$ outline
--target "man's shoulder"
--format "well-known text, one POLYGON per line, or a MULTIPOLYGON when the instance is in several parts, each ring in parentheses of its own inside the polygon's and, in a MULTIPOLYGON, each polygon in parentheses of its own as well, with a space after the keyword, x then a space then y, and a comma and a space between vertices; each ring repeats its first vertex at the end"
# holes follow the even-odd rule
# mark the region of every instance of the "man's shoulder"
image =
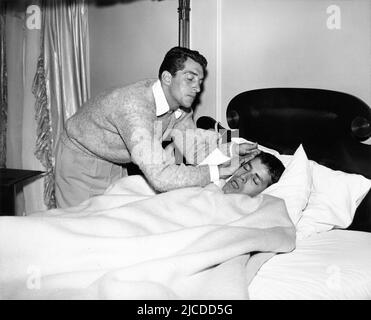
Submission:
POLYGON ((110 95, 118 99, 124 104, 128 107, 131 106, 139 109, 141 105, 147 107, 155 104, 154 98, 152 90, 152 86, 156 80, 154 79, 145 79, 147 80, 142 80, 125 86, 116 88, 111 91, 110 95))
POLYGON ((134 95, 139 95, 144 92, 150 92, 152 91, 152 87, 156 80, 157 79, 146 79, 135 82, 119 87, 114 88, 112 91, 114 94, 114 92, 121 93, 126 93, 124 94, 130 93, 134 95))

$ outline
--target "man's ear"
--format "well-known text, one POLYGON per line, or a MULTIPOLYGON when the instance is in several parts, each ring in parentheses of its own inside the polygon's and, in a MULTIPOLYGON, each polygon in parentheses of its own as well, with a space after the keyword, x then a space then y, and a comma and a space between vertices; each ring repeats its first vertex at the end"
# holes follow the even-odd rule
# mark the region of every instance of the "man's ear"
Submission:
POLYGON ((170 85, 170 84, 172 80, 172 76, 170 72, 168 71, 163 71, 161 75, 161 82, 166 85, 170 85))

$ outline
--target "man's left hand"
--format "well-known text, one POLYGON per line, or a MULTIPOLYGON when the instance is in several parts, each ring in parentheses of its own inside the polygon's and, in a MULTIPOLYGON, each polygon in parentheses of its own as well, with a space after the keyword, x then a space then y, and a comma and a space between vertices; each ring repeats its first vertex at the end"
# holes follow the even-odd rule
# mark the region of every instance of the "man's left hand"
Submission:
POLYGON ((245 142, 240 144, 234 143, 232 146, 232 156, 236 156, 238 155, 242 157, 248 157, 252 156, 252 158, 250 160, 260 153, 260 151, 258 148, 258 144, 256 143, 249 143, 245 142))

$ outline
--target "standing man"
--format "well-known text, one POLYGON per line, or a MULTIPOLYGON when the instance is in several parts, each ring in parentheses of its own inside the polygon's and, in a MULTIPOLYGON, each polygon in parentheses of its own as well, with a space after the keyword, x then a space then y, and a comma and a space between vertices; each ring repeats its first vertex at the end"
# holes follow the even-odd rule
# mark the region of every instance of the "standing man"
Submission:
MULTIPOLYGON (((199 52, 175 46, 166 55, 160 67, 158 79, 145 80, 126 86, 105 91, 85 103, 66 123, 65 130, 61 136, 57 147, 56 160, 56 198, 58 207, 67 207, 76 205, 92 196, 102 194, 110 184, 127 174, 124 165, 130 162, 135 163, 143 173, 151 186, 156 190, 162 192, 182 187, 195 186, 204 186, 213 181, 230 176, 239 166, 240 162, 233 158, 231 162, 216 166, 194 166, 218 146, 219 133, 196 128, 191 107, 201 88, 207 64, 206 60, 199 52), (182 154, 190 165, 176 164, 168 149, 164 150, 161 143, 166 140, 172 140, 178 152, 182 154), (179 107, 183 107, 187 111, 182 111, 179 107), (209 152, 200 152, 201 149, 209 152)), ((250 160, 259 152, 255 145, 243 144, 227 147, 224 152, 229 156, 247 156, 250 160)))

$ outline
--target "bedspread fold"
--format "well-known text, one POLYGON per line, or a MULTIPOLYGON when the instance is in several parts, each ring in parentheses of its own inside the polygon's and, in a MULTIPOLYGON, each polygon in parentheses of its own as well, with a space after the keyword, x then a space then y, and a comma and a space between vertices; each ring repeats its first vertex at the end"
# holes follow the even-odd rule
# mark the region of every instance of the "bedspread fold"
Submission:
POLYGON ((290 220, 283 200, 267 195, 261 195, 254 198, 238 194, 224 194, 215 184, 204 188, 184 188, 156 195, 141 176, 130 176, 120 180, 109 188, 104 195, 92 198, 75 207, 64 209, 55 209, 37 213, 24 217, 0 217, 0 299, 248 299, 248 286, 262 264, 275 254, 293 251, 295 244, 295 230, 290 220))

